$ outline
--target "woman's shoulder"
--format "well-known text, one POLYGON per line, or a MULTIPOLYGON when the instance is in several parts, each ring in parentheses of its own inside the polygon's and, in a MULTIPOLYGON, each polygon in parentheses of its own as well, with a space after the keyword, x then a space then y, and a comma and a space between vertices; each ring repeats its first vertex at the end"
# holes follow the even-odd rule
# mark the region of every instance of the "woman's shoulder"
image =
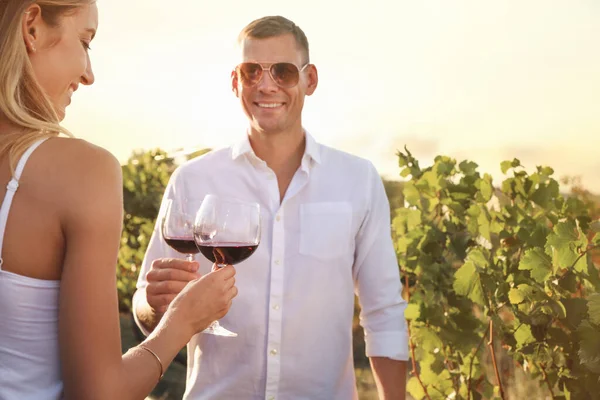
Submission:
POLYGON ((57 137, 46 141, 32 154, 31 165, 25 168, 23 178, 36 182, 34 186, 39 188, 43 193, 53 192, 56 198, 71 197, 76 191, 83 198, 87 192, 97 192, 97 188, 119 185, 121 184, 121 168, 119 162, 108 150, 81 139, 57 137))
POLYGON ((119 175, 121 170, 119 162, 114 155, 107 150, 82 139, 57 137, 47 140, 40 148, 41 151, 38 158, 38 166, 46 171, 55 170, 56 173, 66 178, 84 177, 93 178, 99 175, 109 179, 117 170, 119 175))
POLYGON ((86 165, 93 166, 99 163, 105 166, 110 166, 114 167, 119 165, 118 160, 107 150, 82 139, 59 137, 48 139, 44 145, 49 160, 56 162, 59 166, 71 168, 77 166, 82 166, 86 165))

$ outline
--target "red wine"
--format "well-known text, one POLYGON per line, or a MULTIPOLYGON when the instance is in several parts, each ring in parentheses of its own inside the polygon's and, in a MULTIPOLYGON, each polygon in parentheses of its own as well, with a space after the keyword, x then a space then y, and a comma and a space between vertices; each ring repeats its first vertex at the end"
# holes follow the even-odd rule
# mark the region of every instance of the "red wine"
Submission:
POLYGON ((182 238, 172 237, 174 238, 164 238, 166 243, 177 252, 185 254, 195 254, 199 252, 198 246, 197 247, 193 238, 186 237, 182 238))
POLYGON ((252 255, 258 246, 259 245, 254 244, 230 242, 222 242, 220 243, 212 243, 198 246, 201 253, 208 259, 214 263, 221 264, 229 264, 233 265, 243 261, 252 255))

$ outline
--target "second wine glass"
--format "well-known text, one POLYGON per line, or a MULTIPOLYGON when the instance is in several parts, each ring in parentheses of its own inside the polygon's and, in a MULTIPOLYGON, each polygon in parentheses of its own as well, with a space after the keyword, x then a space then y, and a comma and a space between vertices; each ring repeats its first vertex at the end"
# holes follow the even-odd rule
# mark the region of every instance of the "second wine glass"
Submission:
POLYGON ((194 239, 193 232, 194 221, 196 209, 189 210, 181 204, 175 202, 171 199, 167 199, 161 228, 163 238, 168 245, 176 251, 180 253, 185 254, 188 261, 194 261, 194 257, 199 251, 194 239))

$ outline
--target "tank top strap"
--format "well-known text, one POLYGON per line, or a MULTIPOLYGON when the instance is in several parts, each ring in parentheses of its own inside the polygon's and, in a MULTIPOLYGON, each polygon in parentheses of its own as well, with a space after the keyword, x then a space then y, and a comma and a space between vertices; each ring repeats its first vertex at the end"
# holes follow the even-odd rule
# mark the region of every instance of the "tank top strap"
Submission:
POLYGON ((7 189, 4 200, 0 209, 0 271, 2 268, 3 261, 2 254, 3 240, 9 212, 13 198, 19 186, 19 180, 26 164, 31 154, 48 138, 43 138, 33 143, 22 155, 18 163, 13 176, 7 186, 7 189))

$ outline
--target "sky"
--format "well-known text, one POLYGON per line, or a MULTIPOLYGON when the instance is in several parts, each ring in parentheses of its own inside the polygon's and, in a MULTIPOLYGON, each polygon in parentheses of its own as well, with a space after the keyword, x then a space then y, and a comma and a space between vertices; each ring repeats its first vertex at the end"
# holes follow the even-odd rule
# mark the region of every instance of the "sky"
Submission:
POLYGON ((97 82, 75 93, 64 124, 77 136, 106 148, 124 163, 135 149, 215 148, 228 145, 244 137, 247 120, 230 88, 229 74, 240 58, 235 41, 240 30, 252 20, 267 15, 282 15, 296 22, 308 35, 312 61, 319 70, 319 85, 314 95, 306 99, 303 117, 304 127, 320 142, 371 160, 385 178, 400 178, 396 152, 406 146, 424 165, 430 164, 437 154, 478 162, 481 172, 493 174, 496 185, 501 183, 500 161, 518 157, 530 172, 539 164, 554 167, 557 176, 581 176, 584 186, 600 194, 600 14, 600 2, 595 0, 541 1, 384 0, 218 1, 98 0, 100 26, 90 54, 97 82))

